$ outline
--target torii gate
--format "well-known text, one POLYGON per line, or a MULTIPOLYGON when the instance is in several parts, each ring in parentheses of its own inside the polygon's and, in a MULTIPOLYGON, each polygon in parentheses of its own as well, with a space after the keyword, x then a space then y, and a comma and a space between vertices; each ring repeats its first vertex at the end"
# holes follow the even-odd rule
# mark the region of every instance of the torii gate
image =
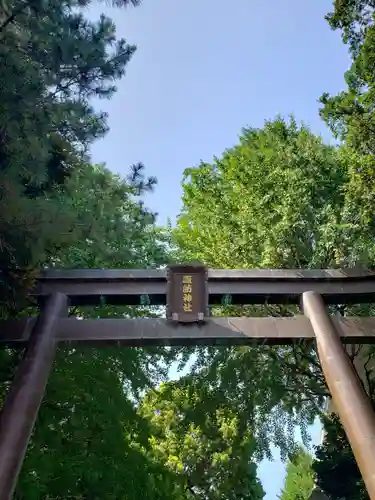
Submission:
POLYGON ((0 500, 11 500, 53 362, 58 342, 97 345, 115 344, 121 346, 172 345, 195 345, 286 344, 299 339, 316 339, 318 353, 325 378, 336 408, 346 432, 371 499, 375 500, 375 416, 367 396, 342 343, 375 343, 375 317, 361 318, 336 317, 328 315, 325 304, 375 303, 375 272, 348 269, 334 270, 208 270, 202 265, 177 265, 164 270, 48 270, 40 275, 33 293, 40 305, 40 317, 0 322, 0 343, 26 346, 26 350, 0 415, 0 500), (107 304, 140 305, 142 295, 148 295, 149 305, 167 305, 167 319, 86 319, 68 318, 68 306, 98 304, 103 297, 107 304), (233 304, 301 304, 304 315, 286 318, 210 317, 208 307, 222 302, 225 295, 231 295, 233 304))

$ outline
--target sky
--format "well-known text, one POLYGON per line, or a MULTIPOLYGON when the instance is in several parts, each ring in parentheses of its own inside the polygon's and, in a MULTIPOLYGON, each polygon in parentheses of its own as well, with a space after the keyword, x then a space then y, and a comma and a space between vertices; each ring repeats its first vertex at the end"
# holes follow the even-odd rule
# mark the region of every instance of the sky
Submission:
MULTIPOLYGON (((202 160, 210 162, 214 156, 235 145, 244 126, 261 127, 265 121, 279 114, 285 117, 292 113, 327 140, 332 140, 318 113, 318 98, 324 92, 336 93, 345 87, 343 76, 351 61, 338 33, 331 32, 324 18, 332 3, 322 0, 237 0, 230 2, 222 0, 144 0, 140 8, 124 10, 106 8, 105 4, 95 3, 88 15, 94 19, 103 11, 116 21, 118 35, 137 45, 138 49, 128 67, 126 76, 118 85, 118 91, 110 101, 100 101, 98 106, 109 114, 110 133, 92 146, 92 157, 95 162, 104 162, 113 172, 126 175, 131 164, 141 162, 145 164, 147 174, 158 177, 158 188, 145 200, 148 206, 159 214, 158 222, 164 225, 168 217, 174 222, 181 208, 181 182, 184 170, 197 164, 202 160)), ((259 474, 267 493, 265 500, 276 500, 282 486, 285 466, 276 460, 260 464, 259 474)), ((319 428, 313 426, 314 441, 318 440, 319 428)))

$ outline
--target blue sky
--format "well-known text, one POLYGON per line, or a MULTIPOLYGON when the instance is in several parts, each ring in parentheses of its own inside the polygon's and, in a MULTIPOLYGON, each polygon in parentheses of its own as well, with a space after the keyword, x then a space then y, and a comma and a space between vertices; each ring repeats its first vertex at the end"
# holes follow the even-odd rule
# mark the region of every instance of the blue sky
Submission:
MULTIPOLYGON (((221 0, 144 0, 142 7, 126 10, 110 9, 99 3, 90 9, 90 17, 95 18, 105 10, 117 23, 118 35, 137 45, 138 49, 128 68, 126 77, 118 84, 118 91, 111 101, 100 101, 100 108, 109 113, 110 132, 104 139, 93 145, 92 152, 94 161, 105 162, 112 171, 125 175, 130 164, 141 161, 146 165, 148 174, 157 176, 159 184, 155 192, 146 199, 148 206, 159 213, 159 223, 164 224, 169 216, 173 222, 180 209, 181 180, 184 169, 195 165, 201 160, 209 161, 225 149, 235 144, 243 126, 262 126, 265 119, 273 119, 277 113, 286 116, 291 113, 329 140, 330 136, 318 115, 318 98, 324 91, 335 93, 344 87, 343 75, 350 63, 346 49, 342 44, 338 33, 331 32, 324 17, 331 4, 323 0, 300 0, 274 1, 236 0, 232 2, 221 0)), ((267 493, 266 500, 276 500, 283 481, 284 466, 276 461, 261 465, 260 475, 267 493)))

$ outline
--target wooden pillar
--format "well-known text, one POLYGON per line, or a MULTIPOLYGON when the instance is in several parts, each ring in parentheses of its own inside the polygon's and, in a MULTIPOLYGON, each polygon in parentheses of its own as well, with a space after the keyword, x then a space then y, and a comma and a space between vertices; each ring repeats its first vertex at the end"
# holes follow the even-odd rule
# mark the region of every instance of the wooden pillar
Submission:
POLYGON ((371 406, 370 401, 351 362, 344 348, 339 335, 327 311, 321 296, 315 292, 304 292, 302 298, 304 313, 310 320, 316 337, 317 349, 323 372, 334 404, 351 446, 369 494, 371 500, 375 500, 375 414, 371 406))
POLYGON ((34 327, 22 361, 19 366, 10 390, 6 398, 0 416, 0 500, 10 500, 13 495, 18 477, 26 451, 29 439, 38 413, 55 355, 57 344, 55 340, 55 333, 59 318, 67 312, 67 297, 57 292, 48 298, 34 327))

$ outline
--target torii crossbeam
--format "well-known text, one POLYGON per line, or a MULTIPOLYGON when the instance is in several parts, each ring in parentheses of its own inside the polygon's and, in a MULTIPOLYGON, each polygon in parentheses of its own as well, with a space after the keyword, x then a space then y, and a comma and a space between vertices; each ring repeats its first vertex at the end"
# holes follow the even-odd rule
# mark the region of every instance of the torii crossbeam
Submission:
POLYGON ((208 270, 200 265, 182 265, 163 270, 51 270, 41 273, 32 294, 39 302, 41 312, 38 318, 0 322, 0 343, 14 345, 26 345, 26 351, 0 416, 0 500, 9 500, 12 496, 28 443, 43 395, 58 343, 82 343, 94 345, 116 344, 122 346, 171 345, 234 345, 254 343, 286 344, 301 339, 316 339, 318 353, 325 378, 361 471, 371 499, 375 500, 375 417, 369 400, 344 348, 342 343, 375 343, 375 318, 354 318, 329 316, 325 304, 375 303, 375 272, 346 269, 321 270, 208 270), (167 305, 167 319, 112 319, 82 320, 67 317, 68 307, 99 304, 103 297, 107 304, 140 305, 142 296, 146 296, 149 305, 167 305), (301 304, 304 314, 290 318, 234 318, 210 317, 209 306, 221 304, 225 296, 231 296, 231 304, 301 304))

